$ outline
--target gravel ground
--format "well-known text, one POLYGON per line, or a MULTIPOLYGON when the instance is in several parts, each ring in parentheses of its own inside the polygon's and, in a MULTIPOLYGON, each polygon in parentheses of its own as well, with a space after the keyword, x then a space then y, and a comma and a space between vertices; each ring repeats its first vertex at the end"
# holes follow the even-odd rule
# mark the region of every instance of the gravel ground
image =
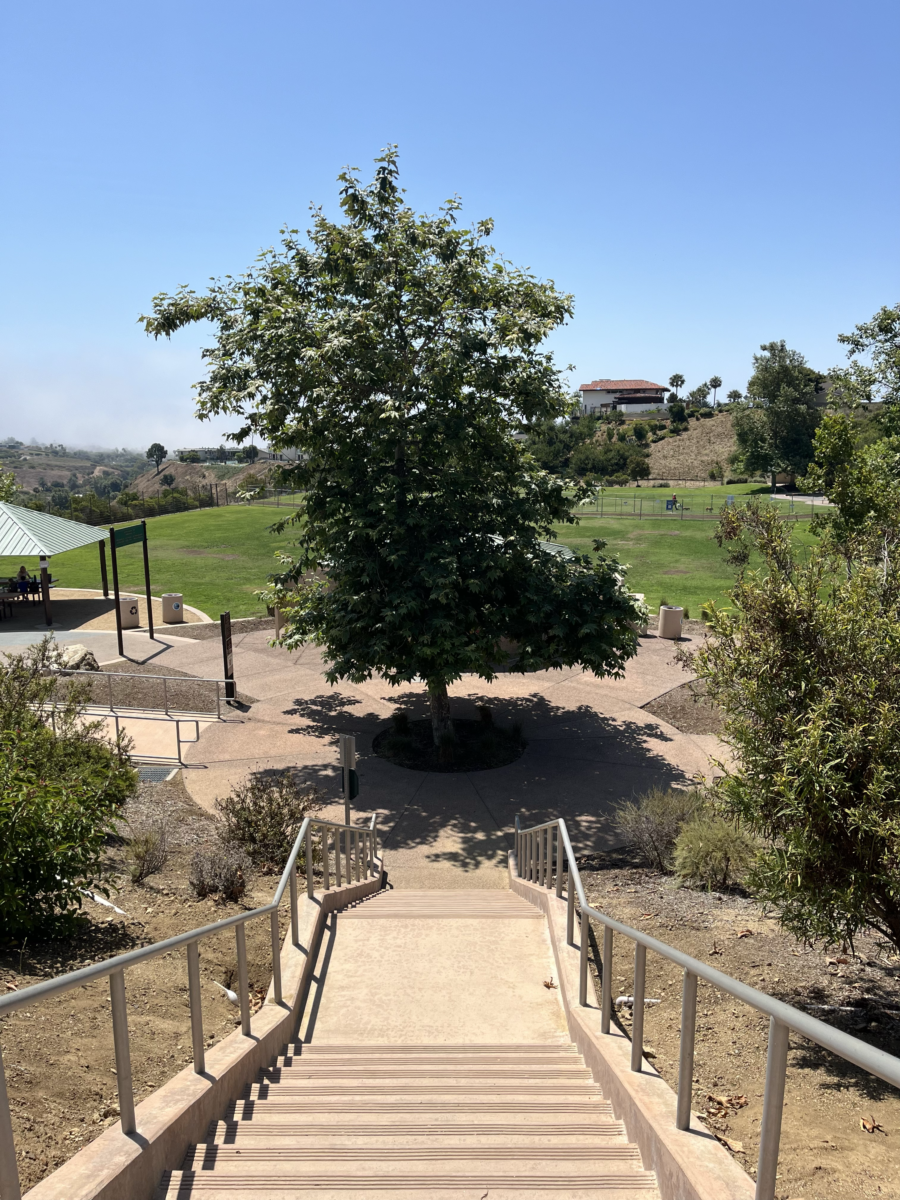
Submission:
MULTIPOLYGON (((190 624, 165 627, 165 636, 185 637, 194 640, 211 640, 221 637, 221 629, 219 621, 210 623, 190 624)), ((274 617, 262 617, 258 618, 240 618, 232 620, 232 630, 234 634, 270 629, 274 631, 274 617)))
POLYGON ((707 698, 705 682, 693 681, 679 686, 643 706, 645 711, 664 720, 682 732, 692 734, 706 734, 721 735, 723 723, 721 709, 707 698))

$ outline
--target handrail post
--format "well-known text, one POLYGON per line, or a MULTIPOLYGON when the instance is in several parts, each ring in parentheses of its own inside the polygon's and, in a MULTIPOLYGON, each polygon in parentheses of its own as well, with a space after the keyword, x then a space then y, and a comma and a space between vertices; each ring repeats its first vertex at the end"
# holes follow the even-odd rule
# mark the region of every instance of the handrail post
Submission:
POLYGON ((359 883, 361 878, 360 857, 360 832, 355 830, 353 834, 354 848, 355 881, 359 883))
POLYGON ((574 881, 571 870, 569 868, 567 883, 567 944, 574 947, 574 927, 575 905, 575 890, 574 881))
POLYGON ((279 912, 277 907, 272 910, 270 917, 272 948, 272 972, 273 996, 275 1004, 281 1004, 282 998, 281 951, 281 943, 279 925, 279 912))
POLYGON ((581 908, 580 917, 580 952, 579 975, 579 1004, 582 1008, 587 1006, 588 958, 589 918, 585 910, 581 908))
POLYGON ((601 993, 601 1033, 606 1034, 610 1032, 612 1006, 612 974, 613 952, 613 929, 609 926, 604 924, 601 993))
POLYGON ((16 1158, 15 1145, 8 1095, 2 1058, 0 1053, 0 1195, 5 1200, 21 1200, 21 1187, 16 1158))
POLYGON ((203 1074, 205 1070, 205 1052, 203 1032, 199 961, 199 943, 195 941, 187 945, 187 959, 193 1059, 193 1069, 196 1074, 203 1074))
POLYGON ((312 850, 312 824, 307 826, 305 851, 305 864, 307 891, 307 895, 311 898, 314 892, 314 882, 312 868, 313 855, 312 850))
POLYGON ((544 830, 539 830, 537 836, 538 845, 537 850, 537 882, 539 886, 544 887, 545 853, 544 847, 545 843, 544 830))
POLYGON ((689 1131, 690 1125, 693 1078, 698 977, 692 972, 684 970, 683 991, 676 1121, 676 1129, 689 1131))
POLYGON ((564 860, 562 835, 558 824, 556 830, 556 894, 557 898, 561 898, 563 889, 563 864, 564 860))
POLYGON ((776 1178, 782 1122, 789 1036, 788 1026, 771 1017, 770 1023, 763 1110, 760 1129, 760 1145, 757 1175, 756 1200, 773 1200, 775 1193, 776 1178))
POLYGON ((643 1055, 643 1038, 646 963, 646 947, 636 942, 635 947, 632 1024, 631 1071, 640 1072, 643 1055))
POLYGON ((127 1010, 124 977, 124 971, 120 969, 110 973, 110 991, 120 1119, 123 1134, 135 1133, 136 1128, 128 1029, 127 1022, 127 1010))
POLYGON ((299 927, 298 894, 297 865, 295 860, 289 876, 291 933, 291 943, 295 946, 299 944, 299 927))
POLYGON ((349 886, 353 880, 353 876, 351 868, 352 836, 352 832, 349 828, 345 830, 345 854, 346 876, 346 881, 349 886))
POLYGON ((241 1015, 241 1023, 242 1033, 245 1037, 250 1035, 250 1014, 248 973, 246 947, 245 927, 243 921, 235 926, 238 969, 238 990, 241 1015))
POLYGON ((335 862, 335 887, 338 888, 342 886, 341 841, 341 831, 338 827, 333 830, 335 862))
POLYGON ((328 840, 328 835, 329 831, 327 826, 322 826, 321 830, 323 865, 323 891, 329 890, 330 884, 330 862, 328 840))

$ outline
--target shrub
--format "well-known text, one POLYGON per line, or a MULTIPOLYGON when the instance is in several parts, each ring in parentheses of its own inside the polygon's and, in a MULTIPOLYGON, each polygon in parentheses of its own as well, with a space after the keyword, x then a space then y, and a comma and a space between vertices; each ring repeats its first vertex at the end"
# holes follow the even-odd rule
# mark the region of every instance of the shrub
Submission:
POLYGON ((243 849, 253 863, 267 870, 279 870, 284 867, 304 818, 317 812, 321 807, 318 790, 313 786, 300 784, 288 770, 275 779, 256 778, 235 787, 227 798, 215 800, 215 806, 223 821, 221 839, 224 844, 243 849))
POLYGON ((250 865, 249 857, 240 849, 229 845, 220 845, 210 850, 199 851, 193 856, 189 880, 189 884, 199 898, 203 898, 216 893, 222 902, 227 900, 238 901, 246 892, 246 874, 250 865))
POLYGON ((661 871, 670 871, 677 837, 683 825, 699 811, 703 802, 701 793, 697 790, 685 791, 656 787, 632 802, 623 802, 618 807, 613 820, 615 828, 629 844, 635 847, 645 859, 661 871))
POLYGON ((61 681, 50 673, 53 643, 48 637, 22 654, 7 656, 0 672, 0 928, 4 937, 17 938, 37 930, 69 929, 83 902, 82 888, 109 894, 104 881, 105 841, 115 830, 121 804, 136 787, 137 775, 127 759, 128 741, 108 742, 100 723, 84 719, 88 687, 79 681, 61 681), (48 709, 54 704, 55 733, 48 721, 48 709))
POLYGON ((130 871, 131 879, 134 884, 140 884, 148 877, 161 871, 169 857, 166 825, 161 822, 155 825, 134 833, 127 843, 128 854, 131 860, 130 871))
POLYGON ((396 710, 391 718, 395 734, 402 735, 409 735, 409 716, 407 712, 403 710, 396 710))
POLYGON ((683 882, 703 885, 710 889, 722 889, 743 878, 755 858, 756 842, 736 823, 712 812, 698 812, 682 828, 675 843, 674 860, 676 873, 683 882))

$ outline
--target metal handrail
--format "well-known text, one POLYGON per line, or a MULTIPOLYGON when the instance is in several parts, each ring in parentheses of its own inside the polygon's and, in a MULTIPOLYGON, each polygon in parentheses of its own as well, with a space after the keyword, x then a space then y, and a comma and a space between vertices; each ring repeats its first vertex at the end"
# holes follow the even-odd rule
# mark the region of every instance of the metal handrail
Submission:
MULTIPOLYGON (((312 865, 314 829, 320 831, 325 891, 330 889, 332 853, 335 886, 339 888, 345 875, 347 883, 374 875, 379 844, 374 813, 367 825, 355 826, 307 817, 303 821, 272 899, 265 905, 66 974, 0 997, 0 1017, 101 977, 109 976, 120 1120, 124 1134, 133 1134, 136 1128, 124 977, 124 969, 186 946, 194 1073, 203 1074, 206 1068, 200 988, 199 942, 235 927, 238 974, 237 988, 243 1036, 250 1036, 250 1004, 245 932, 246 922, 268 914, 271 919, 272 983, 275 1005, 282 1005, 281 950, 278 916, 285 890, 290 886, 291 944, 299 945, 299 917, 297 862, 301 849, 305 851, 305 871, 308 897, 314 894, 312 865)), ((4 1200, 22 1200, 3 1062, 0 1051, 0 1197, 4 1200)))
POLYGON ((168 700, 168 682, 204 683, 209 682, 216 684, 216 717, 221 720, 221 698, 220 685, 226 685, 232 681, 216 678, 206 678, 190 676, 173 676, 142 674, 123 672, 72 670, 64 669, 66 677, 74 675, 83 675, 95 680, 104 677, 108 679, 109 708, 112 712, 117 707, 113 704, 112 693, 112 678, 125 678, 130 680, 141 679, 148 679, 163 683, 164 710, 167 714, 172 711, 177 713, 181 710, 170 710, 168 700))
POLYGON ((681 967, 684 971, 676 1116, 676 1129, 690 1129, 698 978, 771 1017, 755 1200, 774 1200, 786 1076, 789 1031, 793 1031, 890 1084, 900 1089, 900 1059, 880 1050, 746 984, 646 934, 616 920, 588 904, 565 822, 561 817, 523 830, 518 815, 515 824, 515 850, 516 872, 519 877, 549 889, 555 876, 556 896, 563 897, 563 875, 567 873, 567 943, 574 947, 575 896, 580 906, 579 1006, 588 1007, 588 941, 585 915, 600 922, 604 928, 601 967, 601 1034, 610 1033, 612 1005, 612 954, 614 933, 622 934, 635 943, 631 1070, 642 1071, 646 953, 649 949, 681 967), (554 830, 556 834, 555 857, 553 845, 554 830))

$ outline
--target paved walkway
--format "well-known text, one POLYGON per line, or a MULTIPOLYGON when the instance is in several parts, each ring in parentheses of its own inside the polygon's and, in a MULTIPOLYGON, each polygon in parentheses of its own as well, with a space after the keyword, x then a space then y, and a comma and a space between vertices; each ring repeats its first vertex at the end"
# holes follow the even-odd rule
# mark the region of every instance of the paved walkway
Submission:
MULTIPOLYGON (((476 704, 490 704, 499 723, 521 720, 529 746, 520 759, 506 767, 471 773, 424 773, 400 768, 372 754, 372 740, 400 704, 414 717, 427 716, 427 698, 421 684, 390 689, 382 680, 331 687, 323 678, 320 653, 312 646, 292 655, 268 646, 269 632, 255 631, 235 637, 235 673, 239 690, 258 699, 250 708, 204 730, 197 746, 188 751, 184 780, 193 798, 206 809, 248 775, 291 769, 333 798, 340 792, 337 741, 340 732, 356 735, 360 786, 357 815, 375 813, 387 849, 391 882, 406 888, 505 888, 505 860, 517 812, 529 823, 561 814, 567 819, 576 849, 588 851, 617 843, 609 818, 615 804, 657 785, 687 785, 699 774, 710 773, 709 755, 719 749, 716 738, 686 735, 641 710, 642 705, 691 678, 673 662, 673 643, 651 636, 644 639, 623 680, 599 680, 579 670, 500 675, 492 684, 469 676, 451 688, 454 715, 474 718, 476 704)), ((219 640, 199 641, 163 635, 153 646, 141 643, 156 665, 211 678, 221 674, 221 648, 219 640)), ((338 818, 343 806, 335 802, 328 814, 338 818)), ((138 651, 137 634, 128 645, 138 651)))

